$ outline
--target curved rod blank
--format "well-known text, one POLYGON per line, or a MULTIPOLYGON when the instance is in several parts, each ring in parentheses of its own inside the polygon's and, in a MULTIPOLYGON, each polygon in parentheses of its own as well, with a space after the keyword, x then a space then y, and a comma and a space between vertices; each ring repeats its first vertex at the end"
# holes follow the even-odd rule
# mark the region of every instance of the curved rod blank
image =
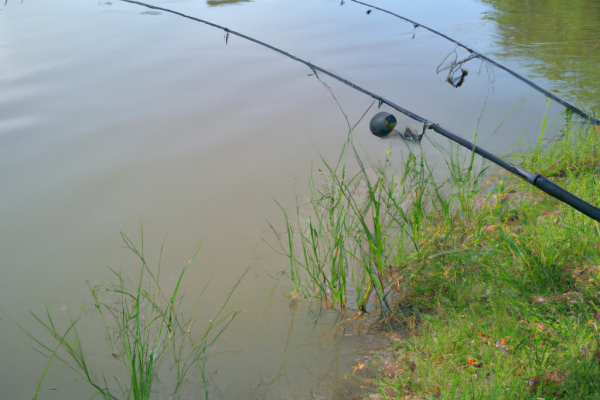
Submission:
POLYGON ((379 101, 380 105, 384 103, 411 118, 424 124, 425 127, 434 131, 492 162, 538 188, 553 197, 565 203, 591 218, 600 222, 600 209, 582 200, 540 175, 529 172, 519 167, 512 165, 463 138, 448 131, 440 126, 417 115, 376 94, 369 91, 335 74, 282 50, 265 43, 222 26, 175 11, 132 0, 119 0, 128 3, 140 5, 152 9, 170 13, 215 27, 224 31, 229 34, 240 37, 268 48, 296 61, 306 65, 314 71, 318 71, 335 79, 379 101))
POLYGON ((535 83, 512 70, 482 54, 462 43, 440 32, 397 14, 385 9, 380 8, 376 6, 356 0, 350 0, 353 2, 370 7, 394 16, 410 23, 416 28, 421 27, 437 35, 442 37, 455 44, 465 49, 477 57, 490 63, 507 72, 542 93, 547 97, 552 99, 567 108, 571 110, 585 119, 595 126, 600 125, 600 119, 594 119, 586 113, 570 103, 541 87, 535 83))

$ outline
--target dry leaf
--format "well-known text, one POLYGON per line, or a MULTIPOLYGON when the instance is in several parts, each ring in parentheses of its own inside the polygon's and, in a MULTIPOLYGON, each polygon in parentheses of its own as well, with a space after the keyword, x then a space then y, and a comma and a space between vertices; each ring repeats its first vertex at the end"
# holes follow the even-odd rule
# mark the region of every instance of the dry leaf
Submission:
POLYGON ((358 370, 362 370, 365 366, 365 364, 361 362, 357 362, 359 363, 357 365, 352 367, 353 371, 353 374, 358 368, 358 370))
POLYGON ((552 395, 554 394, 552 388, 553 385, 556 390, 558 384, 566 380, 566 374, 562 373, 558 371, 550 371, 545 374, 543 379, 538 375, 535 376, 531 382, 531 392, 537 392, 539 384, 543 382, 543 394, 552 395))
POLYGON ((555 382, 556 383, 560 383, 566 380, 566 374, 558 371, 551 371, 547 372, 545 377, 547 381, 555 382))
POLYGON ((417 366, 415 362, 411 360, 410 364, 409 362, 409 367, 412 373, 413 372, 416 370, 417 366))
POLYGON ((385 361, 385 372, 388 376, 392 377, 396 375, 402 374, 405 370, 399 367, 398 363, 394 360, 389 359, 385 361))
POLYGON ((547 300, 543 297, 536 296, 532 296, 531 298, 530 296, 530 300, 536 303, 537 303, 541 304, 546 303, 547 300))
MULTIPOLYGON (((545 214, 537 218, 541 220, 542 219, 549 216, 556 215, 562 212, 562 210, 555 210, 547 214, 545 214)), ((553 220, 556 221, 556 220, 557 219, 553 220)))
POLYGON ((543 332, 546 331, 546 328, 543 323, 539 322, 538 322, 534 325, 536 325, 536 328, 543 332))

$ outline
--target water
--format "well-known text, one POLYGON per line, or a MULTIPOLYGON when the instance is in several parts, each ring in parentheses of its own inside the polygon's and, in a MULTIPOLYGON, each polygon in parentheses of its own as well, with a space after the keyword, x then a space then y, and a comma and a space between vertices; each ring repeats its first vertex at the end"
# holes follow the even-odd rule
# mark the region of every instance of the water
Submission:
MULTIPOLYGON (((282 218, 274 199, 290 210, 295 203, 294 192, 306 199, 306 179, 313 161, 318 168, 320 154, 328 160, 336 159, 347 132, 346 120, 331 95, 305 66, 234 36, 225 43, 224 32, 165 13, 148 13, 145 8, 120 2, 11 0, 0 10, 0 298, 0 376, 1 398, 16 399, 31 397, 46 360, 28 347, 26 338, 6 315, 33 332, 39 331, 26 310, 44 313, 44 301, 57 316, 64 316, 63 301, 71 308, 91 300, 85 283, 109 278, 108 266, 134 276, 139 266, 120 242, 119 230, 140 243, 139 226, 143 223, 145 249, 150 263, 156 263, 164 236, 163 276, 171 285, 202 240, 202 250, 183 284, 191 298, 212 278, 198 313, 199 323, 210 319, 230 288, 248 265, 257 263, 230 302, 230 309, 244 310, 217 345, 215 352, 230 351, 209 360, 217 398, 310 398, 310 392, 331 397, 331 384, 348 372, 358 353, 382 346, 376 336, 353 335, 340 342, 334 327, 336 313, 328 312, 316 323, 308 301, 300 301, 293 322, 286 294, 293 289, 287 278, 276 281, 287 264, 258 240, 269 222, 282 227, 282 218)), ((500 71, 489 70, 474 60, 466 65, 470 72, 464 85, 455 90, 434 69, 455 46, 418 28, 413 40, 413 26, 351 2, 274 0, 247 2, 213 1, 165 1, 154 4, 196 16, 270 43, 338 74, 472 140, 478 130, 478 144, 498 154, 509 153, 522 137, 526 144, 536 139, 546 107, 545 97, 500 71)), ((410 2, 389 0, 377 4, 429 25, 488 54, 496 55, 520 71, 586 107, 595 105, 570 78, 563 80, 543 71, 549 60, 528 51, 505 33, 522 30, 516 22, 504 19, 487 4, 467 0, 410 2)), ((53 366, 42 393, 44 399, 75 399, 89 389, 58 363, 53 366)), ((352 123, 357 122, 373 100, 331 79, 325 79, 352 123)), ((356 129, 357 137, 373 157, 383 157, 391 143, 396 150, 408 146, 398 138, 375 139, 368 131, 368 119, 378 111, 374 106, 356 129)), ((84 339, 92 359, 106 370, 118 371, 117 363, 101 344, 104 335, 90 322, 84 339)), ((550 131, 562 125, 561 107, 549 105, 550 131)), ((570 70, 566 65, 563 74, 573 71, 588 78, 591 67, 570 70)), ((400 126, 421 127, 396 113, 400 126)), ((423 142, 426 153, 438 162, 430 142, 423 142)), ((585 55, 572 63, 587 64, 585 55)))
POLYGON ((531 1, 527 2, 486 0, 483 2, 490 5, 494 8, 485 14, 484 19, 495 23, 493 39, 494 46, 493 53, 500 59, 522 70, 526 70, 529 77, 558 93, 563 97, 588 109, 600 110, 600 71, 598 67, 600 60, 600 37, 597 32, 600 21, 600 4, 592 0, 578 0, 567 3, 553 0, 547 2, 531 1))

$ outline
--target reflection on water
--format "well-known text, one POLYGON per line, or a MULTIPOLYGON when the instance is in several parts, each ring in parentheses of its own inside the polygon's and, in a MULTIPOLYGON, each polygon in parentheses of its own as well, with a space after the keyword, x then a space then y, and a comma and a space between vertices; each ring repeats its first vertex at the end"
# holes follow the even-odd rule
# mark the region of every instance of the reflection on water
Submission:
POLYGON ((229 5, 239 3, 245 3, 253 1, 251 0, 207 0, 207 5, 210 7, 229 5))
POLYGON ((499 54, 503 57, 516 57, 525 61, 527 67, 535 75, 546 78, 554 89, 567 98, 585 107, 598 109, 600 105, 600 37, 599 32, 600 24, 600 3, 596 0, 574 0, 567 2, 560 0, 482 0, 482 2, 494 7, 494 11, 487 13, 485 18, 496 22, 498 35, 497 43, 503 47, 499 54))

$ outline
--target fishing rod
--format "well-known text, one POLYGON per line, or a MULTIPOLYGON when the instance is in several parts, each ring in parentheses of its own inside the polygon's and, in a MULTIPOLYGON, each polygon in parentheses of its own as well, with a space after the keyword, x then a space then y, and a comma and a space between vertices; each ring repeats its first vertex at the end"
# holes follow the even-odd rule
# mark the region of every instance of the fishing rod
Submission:
POLYGON ((550 98, 576 113, 588 121, 594 126, 600 126, 600 119, 591 117, 586 113, 572 104, 541 87, 535 83, 512 70, 475 50, 460 42, 438 31, 390 11, 358 0, 351 0, 351 1, 386 13, 413 24, 415 29, 419 27, 423 28, 435 34, 444 38, 460 47, 466 49, 470 54, 487 62, 507 72, 518 79, 542 93, 547 97, 550 98))
POLYGON ((600 223, 600 209, 588 203, 562 188, 541 175, 532 173, 522 168, 512 165, 461 137, 456 135, 436 124, 404 108, 329 71, 280 49, 258 40, 214 23, 194 17, 172 10, 151 5, 133 0, 119 0, 128 3, 140 5, 154 10, 158 10, 173 14, 220 29, 226 32, 226 40, 231 34, 240 37, 275 51, 287 57, 306 65, 314 71, 318 71, 335 79, 354 89, 367 95, 379 101, 379 106, 385 104, 407 116, 423 124, 423 133, 427 128, 432 130, 490 161, 520 178, 551 196, 568 205, 600 223))

